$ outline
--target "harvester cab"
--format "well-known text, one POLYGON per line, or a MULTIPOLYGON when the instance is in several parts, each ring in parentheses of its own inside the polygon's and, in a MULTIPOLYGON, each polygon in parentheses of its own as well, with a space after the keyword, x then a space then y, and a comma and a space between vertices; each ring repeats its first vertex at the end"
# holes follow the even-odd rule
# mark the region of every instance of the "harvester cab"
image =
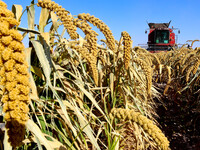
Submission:
MULTIPOLYGON (((169 28, 171 21, 168 23, 148 23, 149 28, 148 39, 147 46, 148 44, 147 50, 154 53, 154 52, 167 51, 172 49, 172 48, 177 46, 177 38, 174 32, 172 31, 177 30, 177 28, 173 28, 173 25, 172 28, 169 28)), ((178 30, 178 33, 180 33, 180 30, 178 30)), ((147 30, 144 32, 147 33, 147 30)))

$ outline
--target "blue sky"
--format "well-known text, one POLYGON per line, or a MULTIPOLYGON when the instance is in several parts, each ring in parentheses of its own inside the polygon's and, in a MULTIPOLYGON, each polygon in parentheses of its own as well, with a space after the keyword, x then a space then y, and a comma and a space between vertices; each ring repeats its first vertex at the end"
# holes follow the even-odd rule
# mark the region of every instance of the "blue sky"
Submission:
MULTIPOLYGON (((200 0, 150 0, 152 1, 144 0, 103 0, 99 1, 91 0, 55 0, 55 2, 61 5, 73 15, 77 15, 80 13, 89 13, 100 19, 109 26, 116 40, 119 40, 122 31, 127 31, 131 35, 133 42, 133 46, 137 46, 139 44, 145 44, 147 41, 147 35, 144 30, 148 28, 146 21, 151 22, 155 22, 159 23, 172 21, 170 26, 172 26, 175 28, 179 28, 181 32, 178 36, 178 43, 184 44, 187 40, 191 40, 200 39, 200 13, 199 9, 200 5, 200 0)), ((18 4, 22 5, 24 9, 28 5, 30 4, 31 0, 4 0, 7 4, 9 9, 11 10, 13 4, 18 4)), ((27 20, 25 15, 22 19, 23 20, 21 26, 27 27, 27 20)), ((38 11, 36 11, 37 18, 36 23, 39 18, 40 9, 37 8, 38 11)), ((103 38, 103 35, 99 32, 99 40, 103 38)), ((200 42, 196 42, 195 46, 193 47, 200 46, 200 42)), ((177 34, 177 31, 174 32, 177 34)), ((37 2, 37 0, 34 1, 37 2)))

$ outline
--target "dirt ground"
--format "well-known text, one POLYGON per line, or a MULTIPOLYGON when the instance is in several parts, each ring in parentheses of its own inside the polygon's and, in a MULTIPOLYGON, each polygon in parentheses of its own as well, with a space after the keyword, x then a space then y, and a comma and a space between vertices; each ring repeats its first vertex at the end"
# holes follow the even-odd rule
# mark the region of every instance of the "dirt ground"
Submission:
POLYGON ((173 150, 200 150, 200 103, 199 94, 194 95, 194 94, 189 93, 179 94, 173 91, 169 91, 167 96, 163 96, 162 100, 165 104, 165 108, 162 103, 158 102, 159 106, 158 107, 157 112, 160 117, 159 119, 158 117, 158 122, 160 123, 162 130, 168 138, 170 142, 170 148, 173 150))

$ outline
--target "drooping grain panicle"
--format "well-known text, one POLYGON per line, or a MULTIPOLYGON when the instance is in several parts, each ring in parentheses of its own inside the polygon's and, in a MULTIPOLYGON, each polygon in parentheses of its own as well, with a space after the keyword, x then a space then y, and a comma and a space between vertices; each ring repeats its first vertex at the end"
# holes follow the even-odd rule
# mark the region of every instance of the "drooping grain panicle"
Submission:
POLYGON ((54 11, 61 20, 64 26, 67 30, 68 33, 72 40, 73 39, 77 39, 78 37, 78 35, 76 31, 77 29, 75 25, 73 25, 73 18, 71 14, 63 8, 54 2, 53 1, 49 2, 51 1, 39 0, 38 1, 37 6, 44 8, 46 8, 52 11, 54 11))
POLYGON ((131 54, 131 45, 132 43, 130 35, 125 31, 124 30, 121 34, 121 35, 123 38, 124 52, 124 57, 125 69, 127 70, 129 66, 130 62, 131 54))
POLYGON ((148 133, 162 150, 168 150, 169 146, 169 142, 168 140, 162 132, 153 122, 154 121, 149 120, 148 118, 144 116, 140 113, 133 110, 126 109, 120 108, 113 108, 110 113, 109 115, 112 121, 114 118, 118 118, 119 120, 126 121, 131 121, 136 123, 142 127, 146 133, 148 133))
POLYGON ((73 21, 73 24, 77 27, 81 29, 84 32, 85 36, 86 41, 87 39, 87 44, 86 44, 83 46, 87 47, 90 52, 90 54, 91 52, 93 56, 97 57, 98 52, 97 45, 97 36, 98 34, 93 30, 91 30, 91 26, 85 21, 83 21, 77 18, 76 17, 73 21))
POLYGON ((0 7, 7 8, 7 4, 2 1, 0 1, 0 7))
POLYGON ((137 53, 150 53, 145 49, 140 47, 140 46, 136 46, 133 48, 133 52, 134 51, 137 53))
POLYGON ((153 65, 153 63, 151 58, 150 56, 149 58, 147 54, 149 53, 138 53, 137 56, 151 66, 153 65))
POLYGON ((111 31, 107 25, 98 18, 97 18, 92 15, 92 16, 89 14, 81 13, 83 14, 79 14, 78 17, 79 19, 88 21, 89 22, 95 26, 100 29, 100 30, 104 35, 106 39, 109 49, 112 49, 110 50, 115 51, 115 40, 113 35, 111 31))
POLYGON ((133 57, 133 59, 131 59, 133 62, 140 66, 142 70, 143 70, 146 77, 146 84, 147 94, 149 94, 150 96, 151 92, 152 80, 152 71, 151 66, 149 66, 146 62, 141 59, 137 57, 133 57))
POLYGON ((200 55, 199 57, 194 64, 193 73, 193 74, 197 74, 196 73, 200 65, 200 55))
POLYGON ((158 57, 156 57, 158 56, 151 53, 145 53, 146 57, 150 57, 151 60, 153 65, 160 65, 161 63, 158 57))
POLYGON ((166 52, 162 52, 152 54, 155 55, 159 60, 161 64, 165 64, 166 61, 165 60, 166 58, 171 56, 171 52, 173 51, 170 51, 166 52))
POLYGON ((185 77, 186 82, 188 82, 190 78, 190 75, 192 71, 194 68, 194 66, 192 65, 190 65, 187 70, 186 73, 186 79, 185 77))
POLYGON ((181 59, 181 63, 179 64, 184 65, 186 61, 186 64, 190 58, 196 54, 196 51, 192 51, 194 52, 187 53, 184 57, 185 58, 181 59))
MULTIPOLYGON (((198 66, 199 56, 195 54, 193 55, 192 55, 186 60, 188 61, 184 63, 182 67, 182 71, 181 69, 182 73, 186 70, 187 72, 189 72, 185 69, 191 66, 193 67, 195 71, 195 69, 198 69, 196 67, 198 66), (195 68, 194 68, 194 64, 195 66, 195 68), (196 62, 198 63, 195 63, 196 62)), ((192 68, 191 72, 193 70, 193 69, 192 68)), ((186 56, 188 56, 187 54, 186 56)))
POLYGON ((199 42, 200 40, 193 40, 191 44, 191 47, 193 47, 193 45, 195 42, 199 42))
POLYGON ((176 62, 180 60, 186 56, 187 54, 191 52, 191 49, 189 49, 184 47, 182 48, 177 51, 175 51, 173 57, 169 58, 169 61, 174 63, 175 62, 176 62))
POLYGON ((83 44, 83 46, 82 47, 74 45, 70 48, 73 48, 82 55, 82 57, 86 59, 89 64, 90 69, 91 69, 95 84, 98 85, 98 71, 96 66, 98 50, 97 47, 97 37, 96 39, 97 33, 95 31, 91 30, 91 26, 85 21, 82 21, 77 18, 73 20, 73 24, 77 27, 81 29, 85 34, 86 35, 85 38, 87 42, 88 43, 83 44))
POLYGON ((3 95, 1 100, 3 103, 3 108, 4 116, 6 123, 6 127, 9 138, 9 141, 13 147, 19 146, 24 138, 25 134, 25 124, 29 117, 28 118, 29 107, 28 109, 29 99, 29 95, 30 89, 29 82, 28 63, 25 61, 24 46, 22 42, 22 36, 17 30, 13 29, 13 26, 20 24, 13 18, 14 16, 11 11, 7 10, 4 2, 0 1, 0 8, 1 12, 0 21, 0 32, 1 36, 0 41, 0 72, 1 84, 3 87, 3 95))
POLYGON ((90 69, 91 69, 94 81, 97 86, 98 86, 98 77, 99 79, 98 75, 98 71, 96 66, 97 58, 98 57, 96 57, 90 53, 89 52, 87 48, 83 48, 79 46, 72 45, 71 49, 72 48, 75 49, 77 51, 81 54, 84 59, 86 59, 89 64, 90 69))
POLYGON ((165 87, 163 94, 165 95, 167 92, 170 86, 171 80, 171 67, 167 66, 165 66, 167 73, 167 85, 165 87))
MULTIPOLYGON (((95 31, 91 30, 91 28, 89 24, 85 21, 82 21, 77 18, 75 19, 71 16, 73 15, 68 15, 69 12, 54 2, 53 2, 38 0, 38 1, 37 5, 43 8, 46 8, 52 11, 56 12, 57 15, 61 20, 72 40, 73 39, 77 39, 78 37, 78 35, 76 31, 77 27, 81 29, 85 34, 86 35, 85 37, 87 41, 83 48, 87 48, 90 52, 88 53, 88 51, 86 54, 91 54, 87 56, 86 56, 91 68, 94 79, 96 85, 98 85, 98 72, 96 67, 97 55, 98 51, 97 46, 97 37, 96 39, 97 34, 95 31)), ((81 52, 81 50, 83 50, 82 48, 75 46, 74 47, 80 54, 80 51, 84 57, 83 52, 87 52, 86 51, 81 52)))

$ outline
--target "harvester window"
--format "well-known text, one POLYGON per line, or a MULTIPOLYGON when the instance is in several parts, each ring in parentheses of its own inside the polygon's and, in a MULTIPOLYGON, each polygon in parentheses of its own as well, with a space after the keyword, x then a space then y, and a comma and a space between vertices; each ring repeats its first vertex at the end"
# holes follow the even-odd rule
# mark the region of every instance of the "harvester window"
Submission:
POLYGON ((167 43, 165 44, 169 43, 169 31, 167 30, 158 30, 156 31, 155 42, 158 43, 167 43))

